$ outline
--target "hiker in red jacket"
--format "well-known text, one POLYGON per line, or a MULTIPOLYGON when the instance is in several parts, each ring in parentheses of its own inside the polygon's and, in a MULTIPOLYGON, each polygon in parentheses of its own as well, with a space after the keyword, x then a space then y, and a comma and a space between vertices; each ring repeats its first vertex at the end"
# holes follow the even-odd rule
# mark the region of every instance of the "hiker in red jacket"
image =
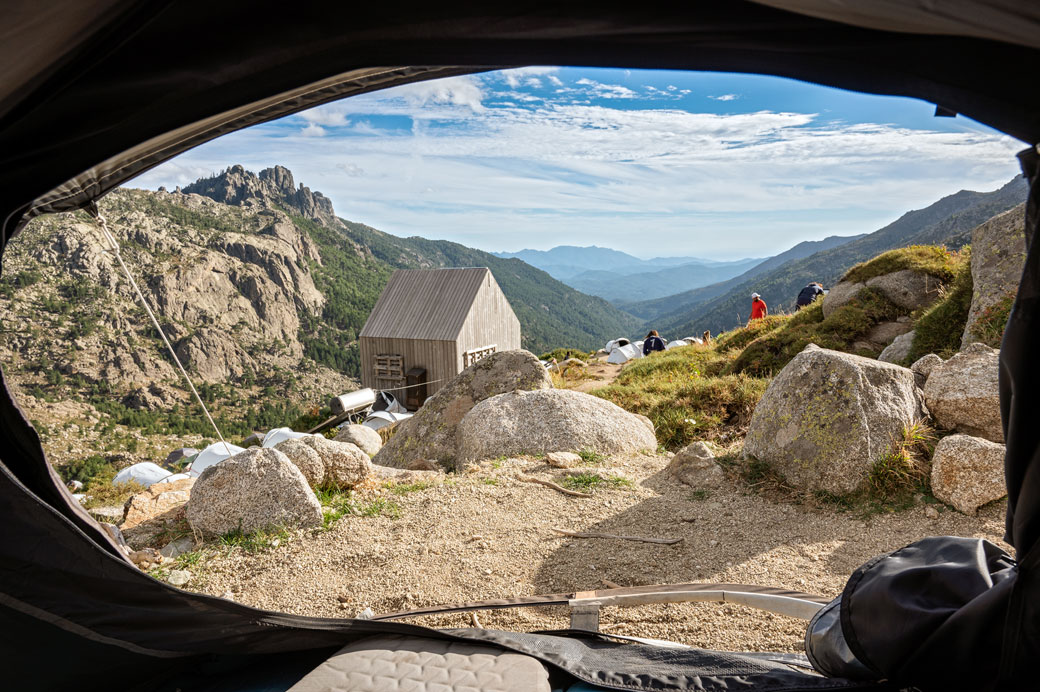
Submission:
POLYGON ((749 322, 757 319, 764 318, 768 313, 767 306, 758 293, 752 293, 752 308, 749 322))

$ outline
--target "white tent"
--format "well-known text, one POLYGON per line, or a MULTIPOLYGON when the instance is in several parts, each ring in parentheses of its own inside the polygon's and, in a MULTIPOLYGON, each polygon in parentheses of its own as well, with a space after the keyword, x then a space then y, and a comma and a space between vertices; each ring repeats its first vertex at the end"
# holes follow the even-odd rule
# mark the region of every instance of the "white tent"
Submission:
POLYGON ((633 359, 642 358, 642 342, 638 342, 616 347, 611 350, 607 360, 608 363, 621 364, 633 359))
POLYGON ((151 462, 141 462, 125 468, 118 472, 112 481, 113 485, 125 484, 132 481, 146 487, 162 481, 174 475, 180 476, 184 474, 176 474, 151 462))
POLYGON ((235 454, 245 451, 245 449, 232 444, 225 445, 222 441, 210 445, 198 453, 198 454, 186 470, 189 475, 196 478, 208 467, 214 465, 235 454))
POLYGON ((272 447, 283 441, 290 439, 297 439, 312 435, 309 433, 296 432, 287 427, 270 429, 264 437, 261 446, 267 448, 272 447))
POLYGON ((408 419, 415 414, 405 413, 395 413, 387 411, 373 411, 362 424, 363 425, 377 431, 380 429, 408 419))

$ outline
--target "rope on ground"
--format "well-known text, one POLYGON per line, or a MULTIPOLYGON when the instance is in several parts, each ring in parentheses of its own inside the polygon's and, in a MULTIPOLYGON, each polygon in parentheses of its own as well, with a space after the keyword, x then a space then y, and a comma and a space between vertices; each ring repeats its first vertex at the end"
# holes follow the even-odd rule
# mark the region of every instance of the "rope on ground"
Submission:
POLYGON ((577 538, 602 538, 623 540, 670 545, 679 543, 683 538, 662 538, 642 537, 618 535, 604 533, 582 532, 577 532, 569 531, 557 528, 552 528, 551 530, 566 536, 577 538))
POLYGON ((555 483, 533 477, 521 475, 517 475, 517 479, 524 482, 536 483, 555 490, 568 496, 588 498, 593 497, 593 495, 567 489, 555 483))
POLYGON ((109 248, 102 248, 106 253, 114 256, 122 269, 125 276, 137 295, 139 301, 151 320, 166 346, 170 354, 220 440, 229 456, 233 455, 230 448, 180 361, 160 324, 121 256, 119 244, 109 229, 105 219, 94 206, 90 210, 96 221, 109 248))

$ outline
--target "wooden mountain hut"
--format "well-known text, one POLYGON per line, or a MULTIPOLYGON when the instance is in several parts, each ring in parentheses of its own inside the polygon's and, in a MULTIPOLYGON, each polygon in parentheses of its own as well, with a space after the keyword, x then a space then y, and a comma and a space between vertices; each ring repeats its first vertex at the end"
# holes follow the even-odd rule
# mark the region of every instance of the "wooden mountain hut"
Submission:
POLYGON ((360 334, 361 377, 363 386, 391 392, 412 411, 417 407, 467 366, 497 351, 521 348, 520 324, 489 268, 451 268, 427 270, 396 270, 375 305, 360 334))

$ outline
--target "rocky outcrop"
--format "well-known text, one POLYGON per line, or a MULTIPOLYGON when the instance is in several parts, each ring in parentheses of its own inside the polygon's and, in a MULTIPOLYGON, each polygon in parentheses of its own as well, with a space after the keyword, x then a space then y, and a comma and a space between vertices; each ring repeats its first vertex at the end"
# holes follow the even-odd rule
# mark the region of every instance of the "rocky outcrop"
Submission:
POLYGON ((911 331, 896 337, 881 353, 878 357, 879 361, 894 363, 901 363, 909 356, 915 332, 911 331))
POLYGON ((123 402, 127 407, 140 410, 168 410, 187 400, 187 397, 183 391, 158 382, 154 382, 146 386, 139 387, 133 390, 124 398, 123 402))
POLYGON ((865 287, 877 290, 886 298, 896 305, 908 311, 912 311, 930 304, 938 298, 942 283, 936 278, 928 274, 911 270, 902 270, 871 278, 865 282, 865 287))
POLYGON ((1023 204, 990 219, 973 230, 971 245, 971 269, 973 285, 973 294, 967 322, 962 337, 961 348, 980 339, 974 332, 975 325, 984 314, 1015 295, 1021 278, 1026 255, 1025 232, 1025 205, 1023 204))
POLYGON ((341 427, 335 438, 335 441, 354 444, 370 457, 374 457, 378 453, 382 446, 382 440, 378 432, 364 425, 349 424, 341 427))
POLYGON ((281 452, 302 472, 308 483, 312 488, 316 488, 324 482, 326 475, 325 465, 321 457, 313 447, 305 442, 304 439, 288 439, 276 444, 273 448, 281 452))
POLYGON ((825 317, 829 317, 839 308, 847 304, 862 290, 869 288, 875 289, 890 301, 907 312, 929 305, 938 298, 942 283, 936 278, 928 274, 907 269, 885 274, 871 278, 864 282, 838 282, 824 298, 823 309, 825 317))
POLYGON ((288 208, 306 218, 331 226, 337 222, 331 201, 319 192, 315 192, 300 184, 297 189, 291 171, 281 166, 265 169, 257 176, 240 165, 234 165, 213 178, 201 179, 183 188, 182 192, 186 194, 200 194, 221 203, 236 206, 258 205, 268 207, 276 204, 288 208))
POLYGON ((311 447, 321 459, 325 472, 324 482, 342 489, 349 489, 355 487, 371 474, 371 464, 368 456, 354 444, 329 440, 319 435, 312 435, 299 439, 305 444, 311 447))
POLYGON ((772 466, 797 487, 843 494, 859 488, 872 464, 889 451, 904 429, 926 416, 913 375, 909 369, 845 353, 823 349, 810 344, 785 367, 771 383, 755 410, 745 442, 744 453, 772 466))
POLYGON ((154 484, 144 491, 129 498, 124 506, 121 528, 125 530, 133 529, 142 523, 158 519, 173 521, 181 517, 184 505, 188 502, 195 479, 188 478, 166 483, 154 484))
POLYGON ((866 340, 876 344, 884 346, 892 344, 898 338, 905 335, 913 329, 912 325, 909 318, 904 316, 896 320, 877 323, 869 330, 865 336, 866 340))
POLYGON ((539 390, 535 391, 517 391, 492 397, 475 405, 458 425, 458 445, 457 468, 485 459, 524 454, 545 454, 550 452, 590 450, 600 454, 635 453, 658 448, 653 428, 644 418, 634 415, 603 399, 572 390, 539 390))
POLYGON ((924 389, 924 395, 928 408, 938 424, 944 428, 979 437, 995 442, 1003 442, 999 397, 999 352, 981 343, 974 343, 942 364, 935 366, 928 376, 924 389))
POLYGON ((228 338, 228 333, 209 327, 203 327, 175 345, 175 351, 182 364, 191 369, 205 382, 222 382, 232 378, 240 378, 247 372, 256 372, 257 362, 233 340, 228 338))
POLYGON ((931 489, 936 498, 965 514, 974 515, 980 507, 1006 495, 1004 468, 1005 446, 1001 444, 966 435, 956 434, 941 439, 936 446, 932 460, 931 489))
MULTIPOLYGON (((435 460, 450 466, 454 464, 457 453, 456 429, 463 418, 476 404, 494 396, 518 390, 544 390, 552 387, 549 375, 536 357, 528 351, 514 350, 495 353, 466 368, 429 399, 424 404, 414 416, 399 424, 395 433, 372 460, 377 464, 406 469, 411 462, 421 459, 435 460)), ((555 448, 546 451, 560 451, 555 448)))
POLYGON ((855 297, 866 285, 858 282, 847 282, 843 281, 834 285, 823 298, 822 309, 825 317, 831 316, 836 310, 845 305, 855 297))
POLYGON ((305 527, 320 524, 322 520, 321 506, 300 470, 280 451, 270 448, 253 448, 240 453, 206 469, 196 481, 186 508, 186 517, 191 526, 205 534, 218 535, 237 530, 248 532, 276 525, 305 527))
POLYGON ((676 454, 665 469, 667 474, 680 482, 698 489, 717 488, 724 481, 724 472, 715 460, 715 456, 709 447, 703 442, 698 441, 689 445, 676 454))

